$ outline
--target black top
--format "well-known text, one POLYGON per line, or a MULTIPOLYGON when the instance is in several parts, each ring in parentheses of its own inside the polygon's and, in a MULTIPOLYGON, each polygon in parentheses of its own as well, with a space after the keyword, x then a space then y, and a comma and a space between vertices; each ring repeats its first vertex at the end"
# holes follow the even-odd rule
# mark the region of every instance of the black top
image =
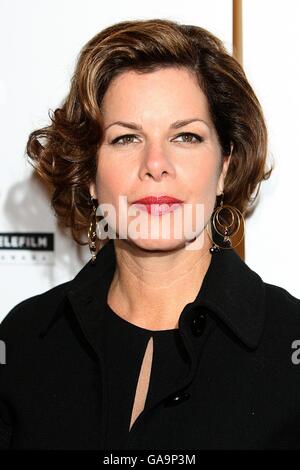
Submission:
POLYGON ((195 300, 184 307, 178 320, 179 332, 149 332, 128 323, 105 306, 107 291, 116 262, 113 239, 99 251, 95 266, 88 262, 74 279, 20 302, 4 318, 0 325, 0 339, 6 348, 6 363, 0 363, 0 449, 110 449, 110 446, 129 449, 172 450, 237 449, 300 449, 300 300, 281 287, 266 283, 230 248, 214 254, 195 300), (154 361, 149 392, 145 408, 128 432, 138 373, 147 342, 152 333, 154 340, 154 361), (187 354, 187 361, 181 360, 176 337, 187 354))
POLYGON ((140 371, 145 352, 149 339, 153 336, 153 355, 149 385, 147 396, 144 409, 146 409, 152 398, 157 394, 158 390, 187 372, 187 363, 178 328, 165 330, 149 330, 138 326, 124 319, 110 308, 106 302, 102 325, 104 336, 103 356, 106 367, 108 386, 108 402, 109 406, 106 442, 109 449, 120 449, 127 442, 132 410, 140 371))

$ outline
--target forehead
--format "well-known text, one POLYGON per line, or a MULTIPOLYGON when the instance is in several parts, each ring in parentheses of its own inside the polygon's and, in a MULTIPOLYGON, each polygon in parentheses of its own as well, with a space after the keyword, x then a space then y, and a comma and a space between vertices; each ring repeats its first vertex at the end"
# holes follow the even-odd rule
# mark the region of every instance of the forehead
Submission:
POLYGON ((208 101, 199 84, 196 75, 186 68, 170 67, 166 67, 153 72, 139 73, 133 70, 123 72, 112 80, 104 96, 102 104, 102 111, 105 117, 113 117, 117 119, 128 117, 120 114, 130 112, 140 116, 146 117, 148 112, 151 116, 155 113, 165 117, 180 113, 182 118, 192 117, 186 114, 193 114, 201 112, 202 116, 209 120, 208 101))

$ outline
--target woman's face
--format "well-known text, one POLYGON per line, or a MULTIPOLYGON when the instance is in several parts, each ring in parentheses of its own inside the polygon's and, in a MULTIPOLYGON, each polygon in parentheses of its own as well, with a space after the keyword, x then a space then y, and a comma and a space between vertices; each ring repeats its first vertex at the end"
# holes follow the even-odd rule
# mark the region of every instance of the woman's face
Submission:
POLYGON ((98 163, 95 184, 90 185, 90 194, 97 198, 100 205, 111 204, 115 211, 116 219, 108 212, 104 213, 106 220, 116 233, 116 238, 126 238, 141 248, 162 250, 175 249, 198 237, 205 236, 204 228, 209 221, 215 204, 216 195, 221 193, 230 158, 226 157, 221 167, 221 151, 216 132, 210 118, 207 99, 200 88, 194 75, 186 69, 169 67, 154 72, 139 74, 134 71, 125 72, 112 80, 104 97, 102 110, 104 133, 97 155, 98 163), (158 215, 134 209, 133 201, 149 196, 160 196, 169 195, 184 202, 172 212, 158 215))

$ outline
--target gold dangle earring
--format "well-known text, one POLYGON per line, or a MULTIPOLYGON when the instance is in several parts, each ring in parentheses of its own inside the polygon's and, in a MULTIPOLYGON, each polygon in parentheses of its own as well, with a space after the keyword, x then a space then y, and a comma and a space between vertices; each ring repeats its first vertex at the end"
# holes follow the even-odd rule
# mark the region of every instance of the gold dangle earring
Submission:
POLYGON ((89 247, 91 255, 91 263, 95 265, 96 257, 96 240, 97 236, 96 231, 96 214, 97 206, 94 201, 98 201, 92 197, 91 196, 91 200, 90 204, 92 205, 92 210, 90 223, 89 227, 88 234, 89 247))
POLYGON ((215 232, 223 238, 222 242, 223 246, 219 245, 213 241, 211 236, 206 225, 206 228, 213 245, 210 249, 211 253, 219 252, 222 248, 226 249, 230 249, 234 248, 240 244, 243 239, 244 235, 244 219, 243 215, 236 207, 223 203, 224 197, 224 192, 222 192, 221 195, 222 196, 221 200, 220 205, 216 207, 213 213, 212 218, 212 224, 215 232), (243 223, 243 232, 241 237, 239 241, 234 246, 232 243, 232 239, 240 229, 241 221, 242 219, 243 223), (231 215, 231 220, 229 224, 225 215, 227 210, 231 215))

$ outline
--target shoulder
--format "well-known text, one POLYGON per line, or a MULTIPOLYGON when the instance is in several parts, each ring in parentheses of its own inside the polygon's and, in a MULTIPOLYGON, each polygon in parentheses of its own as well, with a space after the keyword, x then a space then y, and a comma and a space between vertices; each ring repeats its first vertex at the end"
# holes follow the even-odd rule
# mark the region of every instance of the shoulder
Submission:
MULTIPOLYGON (((15 305, 6 315, 0 324, 0 339, 1 343, 0 368, 0 388, 1 392, 0 401, 0 449, 4 449, 8 448, 13 431, 13 422, 15 418, 12 413, 11 402, 8 407, 6 396, 11 401, 15 395, 14 390, 23 390, 22 395, 25 399, 28 397, 28 390, 33 389, 35 383, 30 381, 35 378, 31 371, 40 370, 40 365, 45 358, 45 349, 39 339, 39 333, 45 322, 49 320, 64 296, 65 291, 71 281, 69 281, 58 285, 42 293, 28 298, 15 305)), ((16 403, 17 409, 22 406, 21 404, 22 399, 17 398, 16 403)), ((14 410, 14 413, 19 413, 19 411, 14 410)))
POLYGON ((295 340, 300 340, 300 299, 291 294, 288 290, 280 286, 268 283, 264 283, 265 287, 265 339, 268 338, 270 347, 277 349, 280 356, 281 347, 290 348, 295 340))
POLYGON ((266 297, 266 308, 271 309, 275 313, 286 315, 288 314, 298 320, 300 319, 300 299, 291 294, 288 290, 280 286, 264 282, 266 297))
POLYGON ((53 314, 65 296, 66 289, 70 286, 71 281, 67 281, 38 294, 25 299, 14 306, 6 315, 2 320, 0 324, 0 339, 4 335, 8 335, 12 332, 14 336, 19 333, 23 335, 31 332, 33 328, 38 330, 53 314))

